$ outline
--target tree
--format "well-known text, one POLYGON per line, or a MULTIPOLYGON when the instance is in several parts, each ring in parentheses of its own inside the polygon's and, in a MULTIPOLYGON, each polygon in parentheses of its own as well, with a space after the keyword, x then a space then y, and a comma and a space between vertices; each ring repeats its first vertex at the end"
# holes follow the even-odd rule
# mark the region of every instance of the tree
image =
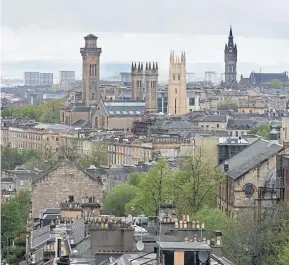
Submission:
POLYGON ((280 265, 288 265, 289 263, 289 245, 287 245, 283 247, 279 256, 279 261, 280 265))
POLYGON ((224 179, 224 174, 217 170, 215 168, 209 156, 204 149, 201 147, 197 148, 193 155, 191 155, 181 158, 179 166, 179 170, 176 172, 175 179, 173 183, 174 189, 174 196, 176 199, 178 210, 180 214, 186 214, 195 213, 202 209, 202 207, 206 206, 210 206, 214 205, 214 198, 216 194, 216 189, 219 185, 224 179))
POLYGON ((270 88, 278 89, 282 88, 282 85, 279 79, 275 79, 271 80, 271 81, 269 85, 270 88))
POLYGON ((151 169, 142 177, 141 181, 138 186, 138 191, 136 196, 126 206, 126 213, 140 214, 144 214, 154 216, 158 216, 160 204, 166 202, 171 194, 171 179, 172 173, 167 160, 160 159, 156 165, 151 169))
POLYGON ((88 167, 91 165, 98 167, 102 165, 106 165, 107 163, 107 146, 105 143, 97 142, 92 142, 92 147, 91 154, 82 156, 78 159, 78 163, 82 166, 84 167, 88 167))
POLYGON ((145 173, 131 173, 128 178, 129 180, 129 184, 132 185, 136 187, 138 187, 141 181, 142 177, 146 176, 145 175, 145 173))
POLYGON ((60 106, 64 103, 60 100, 51 100, 44 104, 38 105, 36 106, 28 104, 25 105, 17 108, 11 107, 6 108, 2 111, 1 116, 4 117, 11 117, 22 118, 26 117, 34 120, 37 121, 53 123, 59 123, 60 121, 60 106))
POLYGON ((270 139, 270 127, 267 125, 260 125, 260 126, 252 128, 249 132, 249 134, 255 134, 260 136, 268 140, 270 139))
POLYGON ((35 160, 34 165, 40 165, 43 159, 43 154, 41 150, 33 149, 26 149, 20 150, 15 148, 5 147, 1 147, 2 154, 1 157, 1 163, 2 169, 7 170, 15 169, 16 166, 21 166, 27 164, 27 165, 31 165, 33 160, 34 162, 35 160))
POLYGON ((137 188, 134 186, 129 185, 129 184, 124 183, 114 187, 111 192, 107 193, 103 202, 103 208, 107 211, 114 215, 119 216, 124 216, 125 214, 125 205, 129 202, 136 196, 137 192, 137 188))

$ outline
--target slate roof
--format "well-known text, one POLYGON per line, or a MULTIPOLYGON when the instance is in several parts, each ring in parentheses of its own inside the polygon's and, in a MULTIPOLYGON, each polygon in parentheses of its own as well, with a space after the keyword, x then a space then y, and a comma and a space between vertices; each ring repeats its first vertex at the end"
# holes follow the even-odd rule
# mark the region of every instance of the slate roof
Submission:
POLYGON ((91 128, 91 124, 89 120, 83 120, 81 119, 77 121, 72 124, 71 127, 76 128, 91 128))
POLYGON ((104 100, 100 102, 103 106, 108 116, 122 116, 120 117, 127 116, 140 116, 144 114, 145 112, 145 101, 143 100, 114 100, 112 101, 108 100, 104 100))
POLYGON ((92 107, 88 106, 74 105, 76 106, 72 106, 70 110, 72 112, 85 112, 89 113, 91 109, 91 108, 92 107))
POLYGON ((241 130, 250 130, 251 128, 259 126, 259 122, 255 120, 251 119, 228 119, 227 128, 229 130, 231 129, 236 130, 240 129, 241 130))
POLYGON ((227 122, 227 116, 225 115, 207 115, 201 120, 204 122, 227 122))
POLYGON ((14 183, 14 179, 11 177, 5 177, 1 178, 1 183, 14 183))
MULTIPOLYGON (((283 146, 273 143, 272 145, 269 141, 262 139, 257 140, 250 145, 239 153, 235 155, 228 160, 229 167, 228 176, 234 180, 239 178, 264 161, 270 157, 283 149, 283 146)), ((224 171, 224 165, 220 164, 217 169, 224 171)))

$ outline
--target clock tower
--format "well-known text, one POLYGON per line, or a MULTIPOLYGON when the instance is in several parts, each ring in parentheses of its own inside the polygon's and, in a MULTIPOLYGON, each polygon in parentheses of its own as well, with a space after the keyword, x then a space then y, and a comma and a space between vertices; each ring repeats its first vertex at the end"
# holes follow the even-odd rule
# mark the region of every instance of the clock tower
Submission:
POLYGON ((224 56, 225 66, 225 86, 228 88, 236 88, 237 84, 236 78, 237 76, 237 46, 234 42, 234 39, 232 31, 232 27, 230 27, 229 37, 228 38, 228 42, 225 46, 224 56))

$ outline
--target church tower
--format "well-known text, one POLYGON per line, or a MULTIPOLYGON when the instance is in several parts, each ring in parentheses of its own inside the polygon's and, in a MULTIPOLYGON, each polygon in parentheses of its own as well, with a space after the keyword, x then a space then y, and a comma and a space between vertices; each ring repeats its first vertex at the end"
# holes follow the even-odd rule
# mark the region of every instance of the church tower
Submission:
POLYGON ((99 78, 100 80, 99 71, 100 56, 102 49, 97 47, 97 37, 91 34, 85 37, 84 36, 85 42, 85 47, 80 49, 81 54, 83 59, 82 78, 82 99, 84 103, 88 106, 92 105, 96 105, 100 100, 100 89, 99 78))
POLYGON ((186 77, 186 59, 185 52, 181 52, 181 56, 175 56, 173 51, 172 53, 171 51, 170 58, 169 83, 168 88, 168 114, 180 116, 188 112, 187 105, 187 100, 186 77))
POLYGON ((149 114, 153 114, 157 113, 158 109, 157 108, 157 99, 158 79, 158 64, 149 62, 150 63, 146 63, 145 71, 146 85, 146 112, 149 114))
POLYGON ((132 99, 136 100, 140 100, 143 99, 143 63, 138 63, 138 66, 137 63, 132 63, 131 70, 131 79, 132 93, 132 99))
POLYGON ((237 73, 237 46, 234 42, 234 39, 232 31, 232 27, 230 27, 229 37, 228 38, 228 42, 225 46, 224 54, 225 68, 225 86, 228 88, 233 88, 237 85, 236 81, 237 73))

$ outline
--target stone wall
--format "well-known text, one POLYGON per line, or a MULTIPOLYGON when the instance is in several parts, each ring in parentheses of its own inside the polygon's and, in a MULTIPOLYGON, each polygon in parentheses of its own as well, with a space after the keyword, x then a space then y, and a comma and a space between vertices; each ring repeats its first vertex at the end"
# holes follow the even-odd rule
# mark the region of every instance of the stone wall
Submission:
POLYGON ((81 202, 83 197, 95 197, 95 200, 99 200, 102 202, 103 195, 102 188, 102 184, 98 181, 90 177, 85 173, 74 165, 69 164, 67 165, 61 166, 49 173, 44 177, 37 181, 33 184, 32 203, 32 218, 38 218, 41 211, 46 208, 59 208, 61 202, 69 200, 69 196, 74 196, 74 202, 81 202))

